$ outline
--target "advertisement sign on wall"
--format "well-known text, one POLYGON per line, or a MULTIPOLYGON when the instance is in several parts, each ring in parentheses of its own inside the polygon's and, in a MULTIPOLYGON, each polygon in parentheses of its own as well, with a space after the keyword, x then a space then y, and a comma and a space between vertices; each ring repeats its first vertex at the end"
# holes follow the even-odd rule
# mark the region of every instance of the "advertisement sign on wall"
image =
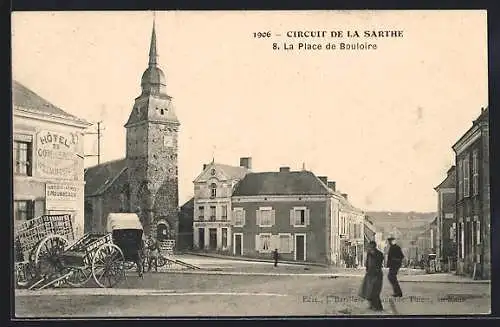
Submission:
POLYGON ((53 132, 51 131, 42 131, 37 134, 36 151, 37 172, 40 177, 63 179, 71 179, 73 180, 78 178, 77 172, 78 158, 76 150, 79 139, 77 134, 53 132))
POLYGON ((77 200, 78 190, 77 186, 65 184, 46 184, 46 210, 65 210, 72 211, 76 210, 77 206, 77 200))

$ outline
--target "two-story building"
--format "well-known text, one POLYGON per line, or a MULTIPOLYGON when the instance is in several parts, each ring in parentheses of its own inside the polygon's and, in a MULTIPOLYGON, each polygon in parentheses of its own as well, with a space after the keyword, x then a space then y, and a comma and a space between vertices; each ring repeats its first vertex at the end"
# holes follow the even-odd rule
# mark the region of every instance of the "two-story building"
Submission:
POLYGON ((348 267, 354 267, 363 265, 364 251, 364 221, 365 217, 364 212, 353 206, 348 200, 348 195, 345 193, 341 193, 339 212, 339 226, 340 244, 342 256, 341 258, 342 264, 348 267))
POLYGON ((232 242, 232 228, 231 221, 232 203, 231 199, 233 191, 236 185, 251 169, 251 158, 240 158, 240 166, 232 166, 213 162, 203 165, 202 173, 193 181, 194 187, 193 245, 195 249, 226 252, 231 250, 232 242))
POLYGON ((307 261, 334 264, 340 264, 340 250, 339 217, 342 196, 334 190, 334 182, 328 182, 326 177, 319 178, 309 171, 290 171, 290 167, 281 167, 278 172, 270 172, 248 173, 236 187, 232 197, 233 223, 233 254, 240 256, 270 258, 272 251, 277 248, 283 260, 307 261))
POLYGON ((74 233, 77 238, 82 236, 84 231, 84 172, 83 133, 91 124, 63 110, 44 99, 17 81, 13 81, 12 89, 13 103, 13 198, 14 227, 21 222, 46 214, 68 214, 72 216, 74 233))
POLYGON ((456 170, 454 165, 448 170, 446 178, 438 185, 434 188, 438 195, 437 226, 437 230, 436 241, 437 245, 436 250, 436 254, 439 261, 443 266, 447 270, 455 266, 456 254, 456 231, 455 210, 456 194, 455 190, 456 176, 456 170))
POLYGON ((489 109, 481 109, 481 115, 473 122, 472 126, 453 146, 456 158, 456 199, 455 210, 457 229, 457 273, 486 279, 490 278, 491 270, 490 219, 490 192, 489 169, 489 109))

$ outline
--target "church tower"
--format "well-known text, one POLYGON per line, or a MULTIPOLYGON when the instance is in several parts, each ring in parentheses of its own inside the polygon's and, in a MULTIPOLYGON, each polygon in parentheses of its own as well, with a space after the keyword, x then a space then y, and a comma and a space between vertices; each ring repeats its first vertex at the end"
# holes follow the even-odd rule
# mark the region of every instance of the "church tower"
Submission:
POLYGON ((165 75, 158 65, 158 57, 157 53, 155 23, 153 22, 149 55, 149 63, 141 78, 142 93, 135 99, 133 109, 125 126, 126 130, 126 159, 129 182, 130 208, 139 214, 145 234, 164 239, 176 239, 178 226, 178 142, 179 122, 176 115, 171 97, 166 93, 166 80, 165 75))

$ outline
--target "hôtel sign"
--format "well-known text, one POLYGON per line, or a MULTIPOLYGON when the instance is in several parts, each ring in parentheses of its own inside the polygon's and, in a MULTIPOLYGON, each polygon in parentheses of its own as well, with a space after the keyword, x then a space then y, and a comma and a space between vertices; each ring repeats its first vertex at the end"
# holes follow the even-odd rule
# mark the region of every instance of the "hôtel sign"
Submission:
POLYGON ((79 141, 78 135, 77 134, 48 131, 41 131, 37 134, 36 153, 37 171, 40 177, 63 179, 77 179, 77 170, 78 158, 76 155, 76 147, 79 141))

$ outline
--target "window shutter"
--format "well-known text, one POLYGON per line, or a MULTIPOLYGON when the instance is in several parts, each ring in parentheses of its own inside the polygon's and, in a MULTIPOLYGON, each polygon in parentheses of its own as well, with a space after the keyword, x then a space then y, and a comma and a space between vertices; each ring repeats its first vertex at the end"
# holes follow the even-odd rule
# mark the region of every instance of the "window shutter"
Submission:
POLYGON ((236 219, 236 211, 234 210, 232 210, 231 218, 230 220, 232 225, 235 225, 236 219))
POLYGON ((291 209, 290 212, 290 225, 292 225, 293 227, 294 223, 294 211, 295 213, 294 209, 291 209))
POLYGON ((259 226, 261 225, 261 212, 258 208, 256 211, 256 225, 259 226))
POLYGON ((271 212, 271 225, 273 225, 274 227, 275 223, 275 211, 274 208, 271 212))
POLYGON ((290 235, 289 238, 289 253, 292 253, 294 250, 294 239, 293 235, 290 235))
POLYGON ((245 216, 246 211, 244 210, 243 209, 241 213, 242 215, 242 226, 246 225, 245 224, 245 222, 246 214, 245 216))
POLYGON ((478 221, 476 222, 477 228, 477 244, 479 245, 481 242, 481 234, 480 221, 478 221))
POLYGON ((307 209, 305 211, 305 225, 308 226, 310 225, 310 211, 311 210, 307 209))
POLYGON ((256 236, 255 234, 255 250, 259 252, 260 252, 260 237, 258 233, 256 236))

